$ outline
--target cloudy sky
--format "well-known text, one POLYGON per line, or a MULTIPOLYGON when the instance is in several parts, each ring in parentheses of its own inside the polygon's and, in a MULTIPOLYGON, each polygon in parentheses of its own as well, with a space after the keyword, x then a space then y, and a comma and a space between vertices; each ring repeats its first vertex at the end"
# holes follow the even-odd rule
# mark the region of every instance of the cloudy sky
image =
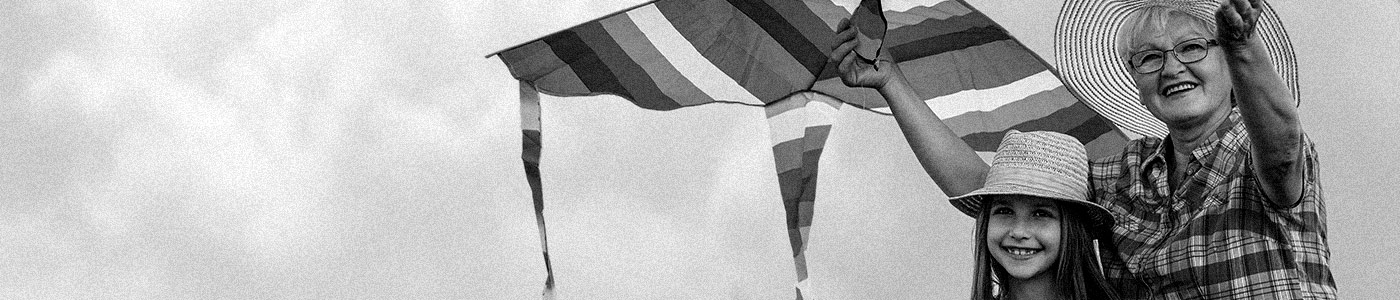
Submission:
MULTIPOLYGON (((0 299, 127 298, 152 299, 225 298, 419 298, 530 299, 539 293, 544 277, 539 238, 521 166, 516 84, 499 60, 485 55, 643 2, 639 0, 586 1, 5 1, 0 7, 0 235, 0 299)), ((561 299, 786 299, 795 281, 762 108, 713 104, 666 112, 641 110, 616 97, 559 98, 543 97, 544 171, 551 250, 561 299)), ((1384 254, 1397 247, 1400 155, 1384 138, 1399 130, 1400 90, 1400 4, 1395 1, 1290 1, 1272 1, 1295 43, 1303 91, 1302 122, 1320 150, 1334 272, 1343 298, 1382 298, 1395 292, 1400 259, 1384 254)), ((970 283, 971 220, 954 211, 916 164, 891 118, 846 108, 836 122, 824 154, 809 258, 813 295, 831 299, 963 298, 970 283)), ((969 2, 998 20, 1048 59, 1057 1, 982 0, 969 2)))

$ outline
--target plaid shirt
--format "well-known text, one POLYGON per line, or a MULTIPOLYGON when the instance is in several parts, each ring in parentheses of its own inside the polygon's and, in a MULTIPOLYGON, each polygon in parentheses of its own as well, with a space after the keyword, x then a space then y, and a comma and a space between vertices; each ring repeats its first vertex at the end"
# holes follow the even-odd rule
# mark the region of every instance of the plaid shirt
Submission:
POLYGON ((1330 271, 1324 205, 1318 180, 1317 159, 1313 145, 1305 134, 1302 139, 1306 168, 1301 201, 1295 207, 1277 207, 1266 199, 1252 171, 1249 137, 1237 111, 1202 146, 1192 151, 1181 186, 1175 192, 1169 188, 1166 155, 1171 155, 1162 139, 1146 138, 1132 142, 1121 156, 1104 157, 1091 162, 1091 197, 1114 213, 1117 224, 1112 233, 1115 243, 1103 243, 1104 253, 1119 253, 1103 256, 1106 277, 1126 299, 1334 299, 1336 287, 1330 271))

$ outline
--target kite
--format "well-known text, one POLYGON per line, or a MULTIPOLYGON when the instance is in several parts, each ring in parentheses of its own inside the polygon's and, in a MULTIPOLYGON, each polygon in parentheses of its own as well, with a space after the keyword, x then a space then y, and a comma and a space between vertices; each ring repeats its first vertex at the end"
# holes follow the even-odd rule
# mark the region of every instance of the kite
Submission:
MULTIPOLYGON (((492 54, 500 58, 520 84, 523 149, 522 158, 532 195, 546 269, 545 296, 552 295, 554 284, 543 214, 544 202, 540 181, 541 137, 539 92, 559 96, 617 95, 644 109, 667 110, 717 103, 762 107, 768 120, 776 169, 798 281, 794 291, 800 300, 807 274, 805 251, 812 222, 819 158, 837 112, 847 106, 887 115, 891 112, 881 96, 873 89, 845 87, 828 55, 835 46, 835 29, 839 22, 854 15, 829 0, 661 0, 646 3, 492 54)), ((976 151, 993 151, 1007 130, 1056 131, 1076 137, 1096 157, 1117 152, 1137 133, 1121 130, 1115 123, 1078 99, 1050 66, 988 17, 961 0, 938 1, 904 10, 882 10, 878 0, 863 0, 854 16, 862 41, 874 41, 897 62, 921 98, 976 151)))
POLYGON ((883 39, 887 29, 886 22, 888 21, 884 18, 882 6, 880 1, 862 1, 858 8, 853 11, 851 19, 854 23, 852 25, 856 30, 859 43, 855 51, 860 57, 868 62, 874 61, 878 56, 878 51, 883 45, 883 39))

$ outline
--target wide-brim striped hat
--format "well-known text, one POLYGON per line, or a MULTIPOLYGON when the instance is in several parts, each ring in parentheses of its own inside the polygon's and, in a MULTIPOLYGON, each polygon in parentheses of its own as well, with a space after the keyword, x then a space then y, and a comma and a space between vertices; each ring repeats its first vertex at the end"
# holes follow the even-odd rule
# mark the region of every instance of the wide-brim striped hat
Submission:
POLYGON ((984 196, 1003 195, 1026 195, 1058 200, 1064 208, 1074 207, 1081 210, 1087 218, 1085 223, 1092 228, 1107 229, 1113 225, 1114 219, 1107 209, 1088 200, 1089 192, 1088 182, 1089 162, 1084 146, 1075 138, 1064 134, 1046 131, 1022 132, 1011 130, 1004 137, 993 159, 983 187, 970 193, 949 199, 952 205, 969 216, 977 218, 981 213, 984 196))
MULTIPOLYGON (((1140 102, 1132 77, 1127 70, 1126 63, 1117 53, 1116 41, 1121 27, 1131 13, 1147 7, 1160 6, 1173 7, 1199 18, 1214 22, 1216 12, 1223 2, 1218 0, 1065 0, 1057 22, 1054 46, 1057 65, 1065 84, 1078 94, 1086 104, 1107 117, 1121 129, 1145 136, 1164 137, 1168 131, 1165 124, 1154 117, 1140 102)), ((1295 99, 1299 99, 1297 66, 1292 46, 1281 22, 1271 6, 1262 1, 1261 14, 1254 33, 1260 35, 1270 54, 1270 60, 1290 89, 1295 99)))

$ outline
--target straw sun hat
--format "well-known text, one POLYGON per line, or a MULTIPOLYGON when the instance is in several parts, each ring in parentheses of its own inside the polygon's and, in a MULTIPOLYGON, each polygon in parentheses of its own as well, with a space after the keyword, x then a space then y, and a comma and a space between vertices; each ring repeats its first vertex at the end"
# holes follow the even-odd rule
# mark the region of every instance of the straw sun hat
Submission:
MULTIPOLYGON (((1124 130, 1144 136, 1163 137, 1168 133, 1165 124, 1153 117, 1140 102, 1135 86, 1124 61, 1117 52, 1118 31, 1131 13, 1147 7, 1160 6, 1172 7, 1204 20, 1214 21, 1216 12, 1223 2, 1219 0, 1065 0, 1056 25, 1054 46, 1057 65, 1066 84, 1080 96, 1084 102, 1107 117, 1124 130)), ((1290 89, 1295 99, 1299 99, 1297 68, 1292 46, 1280 20, 1270 5, 1261 1, 1261 13, 1254 33, 1261 37, 1270 54, 1270 60, 1290 89)))
POLYGON ((1097 204, 1088 201, 1088 158, 1084 147, 1077 139, 1064 134, 1046 131, 1022 132, 1012 130, 1006 134, 995 154, 983 188, 961 196, 950 198, 950 202, 962 212, 975 218, 981 214, 983 196, 1000 195, 1026 195, 1059 200, 1061 204, 1078 207, 1084 211, 1089 226, 1106 228, 1111 227, 1114 221, 1108 210, 1097 204))

